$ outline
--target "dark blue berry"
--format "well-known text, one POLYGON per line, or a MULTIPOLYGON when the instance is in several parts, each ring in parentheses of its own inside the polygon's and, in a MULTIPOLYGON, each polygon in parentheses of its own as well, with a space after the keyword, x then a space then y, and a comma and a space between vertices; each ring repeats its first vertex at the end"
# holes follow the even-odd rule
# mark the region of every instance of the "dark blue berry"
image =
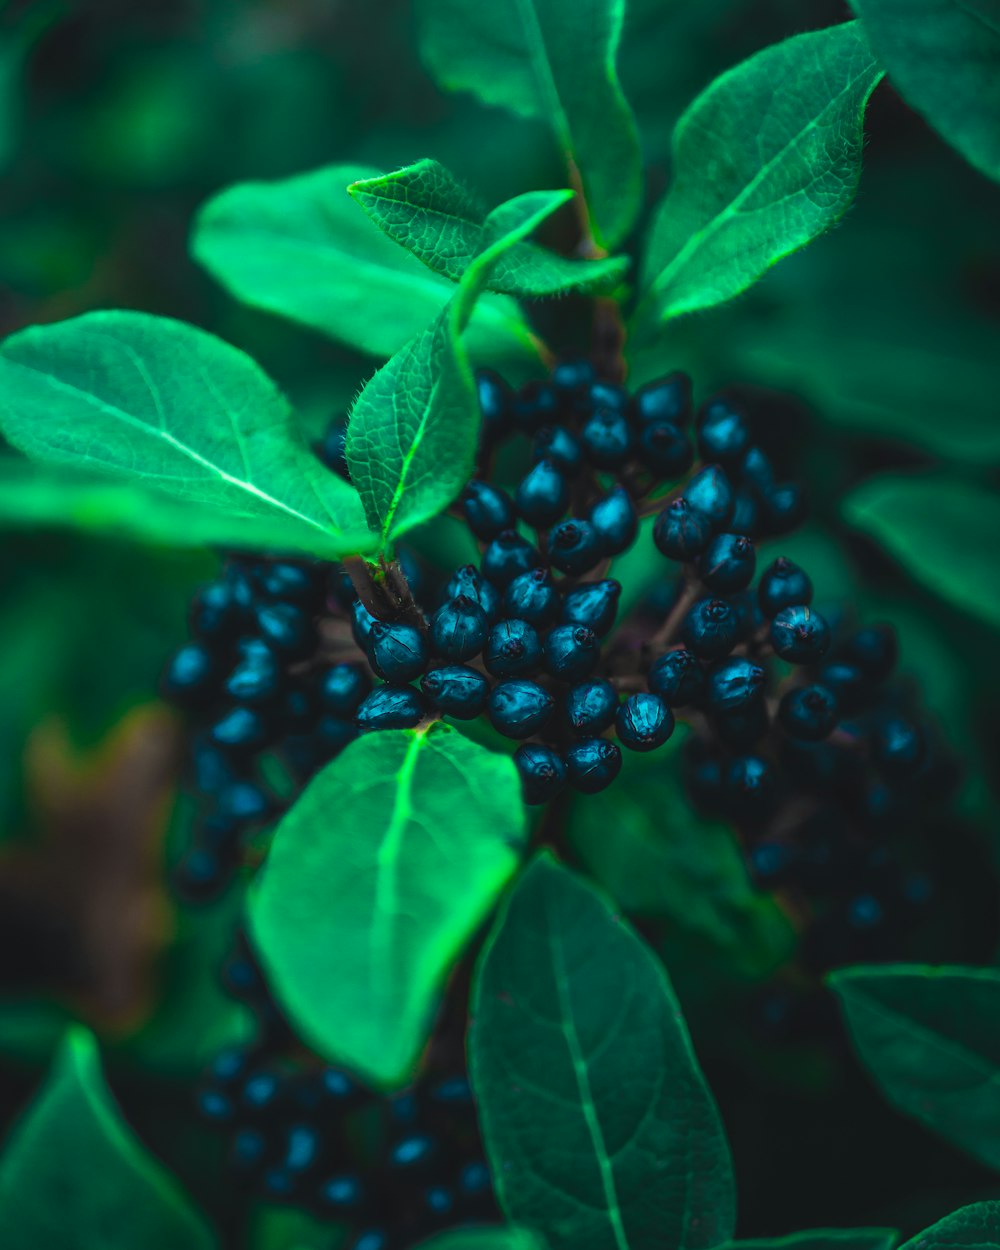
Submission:
POLYGON ((316 611, 323 605, 323 585, 316 569, 286 561, 274 561, 264 566, 258 574, 257 582, 263 597, 270 600, 289 602, 316 611))
POLYGON ((468 526, 475 536, 485 541, 495 538, 499 533, 514 526, 516 518, 514 503, 504 491, 486 482, 473 480, 466 487, 461 498, 461 509, 468 526))
POLYGON ((358 736, 358 726, 354 718, 324 715, 317 722, 314 732, 314 741, 323 760, 331 759, 338 754, 358 736))
POLYGON ((739 475, 742 482, 755 496, 759 500, 772 492, 775 484, 774 472, 770 460, 759 447, 750 447, 744 454, 739 475))
POLYGON ((406 1174, 423 1173, 436 1161, 440 1152, 439 1143, 435 1137, 424 1133, 415 1133, 407 1136, 392 1144, 388 1151, 387 1161, 390 1168, 394 1171, 406 1174))
POLYGON ((237 1171, 248 1172, 254 1170, 264 1162, 268 1149, 268 1139, 260 1129, 247 1127, 237 1131, 231 1140, 229 1158, 231 1164, 237 1171))
POLYGON ((778 485, 762 498, 762 523, 768 533, 775 535, 785 534, 796 527, 804 517, 806 509, 805 496, 799 484, 794 482, 778 485))
POLYGON ((513 416, 515 424, 526 433, 533 433, 542 427, 557 420, 560 412, 560 391, 551 382, 534 380, 523 386, 513 405, 513 416))
POLYGON ((732 465, 742 460, 749 446, 749 429, 745 415, 737 406, 722 398, 708 400, 699 415, 697 423, 697 437, 699 452, 704 461, 732 465))
POLYGON ((609 470, 619 468, 626 462, 632 449, 633 437, 627 418, 623 411, 609 407, 602 407, 595 410, 586 422, 580 435, 586 458, 597 468, 609 470))
POLYGON ((495 439, 503 436, 508 430, 511 420, 513 397, 508 384, 496 373, 487 369, 481 369, 476 372, 475 381, 478 401, 483 421, 483 432, 488 439, 495 439))
POLYGON ((788 843, 778 842, 759 842, 749 851, 749 859, 752 872, 758 883, 765 888, 776 888, 789 881, 794 875, 800 856, 798 848, 788 843))
POLYGON ((319 1187, 319 1200, 321 1208, 334 1214, 349 1216, 363 1207, 367 1196, 361 1177, 355 1173, 341 1173, 325 1180, 319 1187))
POLYGON ((282 1164, 285 1169, 294 1175, 308 1172, 315 1168, 321 1159, 323 1144, 321 1134, 313 1125, 306 1123, 295 1123, 288 1128, 282 1164))
POLYGON ((870 930, 879 926, 884 918, 884 910, 880 902, 874 895, 866 893, 855 896, 849 901, 847 909, 847 921, 850 927, 856 930, 870 930))
POLYGON ((598 678, 575 685, 567 693, 564 706, 565 716, 571 730, 575 735, 593 737, 599 735, 613 723, 619 704, 618 695, 613 685, 606 679, 598 678))
POLYGON ((754 496, 745 490, 738 490, 734 496, 733 509, 730 521, 731 528, 734 532, 752 536, 759 530, 760 508, 754 496))
POLYGON ((566 593, 562 600, 561 618, 564 623, 586 626, 600 638, 607 634, 613 626, 621 591, 621 584, 611 578, 585 583, 566 593))
POLYGON ((603 738, 582 739, 570 745, 566 750, 565 759, 570 786, 582 793, 592 794, 603 790, 614 781, 620 771, 622 763, 621 752, 617 745, 603 738))
POLYGON ((519 739, 527 738, 541 731, 551 718, 555 703, 551 694, 535 682, 521 679, 500 681, 490 692, 487 701, 487 711, 491 722, 498 731, 508 737, 519 739))
POLYGON ((713 722, 717 735, 721 741, 738 750, 747 750, 755 746, 768 732, 770 725, 770 719, 765 700, 757 700, 740 710, 715 712, 713 722))
POLYGON ((552 384, 560 390, 566 392, 573 392, 580 388, 589 386, 594 380, 594 371, 592 363, 585 358, 577 358, 558 362, 552 370, 551 378, 552 384))
POLYGON ((542 744, 524 743, 514 754, 513 759, 521 778, 524 801, 530 804, 538 804, 546 802, 564 789, 567 776, 566 767, 562 758, 554 748, 542 744))
POLYGON ((568 476, 573 477, 583 468, 584 458, 583 448, 578 438, 563 425, 554 425, 542 428, 538 433, 534 446, 533 457, 534 461, 547 460, 568 476))
POLYGON ((888 624, 876 624, 859 630, 850 636, 839 650, 838 657, 857 667, 870 682, 877 683, 885 679, 895 666, 898 656, 898 641, 894 628, 888 624))
POLYGON ((699 555, 707 545, 712 533, 712 522, 701 512, 693 507, 684 496, 671 501, 659 514, 654 525, 653 536, 656 546, 663 555, 670 559, 686 562, 699 555))
POLYGON ((352 717, 363 698, 371 691, 372 685, 371 677, 362 665, 354 663, 339 663, 319 672, 316 685, 320 706, 326 711, 340 717, 352 717))
POLYGON ((289 733, 304 732, 312 725, 318 712, 318 700, 313 690, 299 686, 293 686, 285 690, 281 699, 279 712, 281 723, 289 733))
POLYGON ((674 372, 662 378, 646 383, 635 392, 631 401, 631 408, 634 416, 641 423, 671 422, 676 425, 683 425, 689 422, 692 412, 692 391, 690 378, 682 372, 674 372))
POLYGON ((615 555, 625 551, 635 539, 638 529, 638 514, 628 491, 621 487, 617 487, 591 507, 588 520, 600 539, 604 555, 615 555))
MULTIPOLYGON (((499 535, 485 548, 481 564, 483 576, 496 587, 504 588, 517 576, 539 566, 542 562, 537 550, 515 530, 506 530, 499 535)), ((488 617, 492 614, 483 605, 488 617)))
POLYGON ((261 748, 269 739, 271 732, 267 722, 260 712, 252 708, 239 706, 227 711, 209 730, 209 736, 214 743, 229 750, 252 752, 261 748))
MULTIPOLYGON (((429 1099, 432 1104, 450 1108, 459 1108, 463 1110, 472 1110, 474 1105, 473 1091, 467 1076, 461 1074, 449 1077, 437 1083, 429 1092, 429 1099)), ((530 748, 522 747, 519 752, 530 748)))
POLYGON ((223 580, 203 587, 193 599, 190 615, 191 632, 197 637, 215 641, 228 639, 238 632, 246 618, 246 614, 233 593, 232 586, 223 580))
POLYGON ((316 454, 323 464, 346 480, 350 480, 346 454, 348 420, 345 415, 334 419, 330 422, 322 438, 315 446, 316 454))
POLYGON ((455 1195, 450 1189, 441 1185, 432 1185, 423 1191, 421 1204, 426 1214, 435 1219, 444 1219, 453 1211, 455 1204, 455 1195))
POLYGON ((724 657, 733 647, 737 632, 737 617, 730 605, 724 600, 716 598, 704 598, 694 602, 683 623, 681 632, 688 649, 700 658, 713 659, 724 657))
POLYGON ((825 618, 806 605, 802 604, 784 608, 776 614, 771 624, 770 639, 775 651, 781 658, 793 663, 812 663, 820 659, 827 649, 830 641, 830 630, 825 618))
POLYGON ((761 575, 758 590, 758 599, 762 610, 767 617, 773 617, 785 607, 811 603, 813 595, 813 586, 810 578, 800 567, 786 557, 778 557, 761 575))
POLYGON ((519 515, 532 526, 545 527, 553 524, 561 518, 569 504, 570 490, 568 478, 555 463, 549 460, 543 460, 536 463, 521 481, 516 490, 516 502, 519 515))
POLYGON ((373 625, 369 640, 369 654, 372 665, 376 672, 387 681, 401 683, 413 680, 425 670, 428 659, 428 646, 425 634, 414 626, 401 622, 390 623, 379 621, 373 625))
POLYGON ((832 659, 819 670, 818 677, 820 684, 831 692, 842 712, 849 714, 859 711, 871 698, 875 692, 865 674, 856 665, 832 659))
POLYGON ((256 625, 263 639, 281 655, 293 659, 306 657, 316 648, 318 637, 315 623, 310 613, 298 605, 282 602, 262 604, 256 611, 256 625))
POLYGON ((650 668, 647 681, 650 691, 656 694, 672 707, 693 705, 700 702, 705 692, 705 676, 697 657, 688 649, 678 648, 659 657, 650 668))
POLYGON ((655 694, 634 693, 618 709, 616 717, 616 733, 622 745, 632 750, 643 752, 653 750, 664 744, 670 737, 674 728, 674 717, 666 703, 655 694))
POLYGON ((499 622, 490 632, 483 653, 483 661, 488 672, 497 677, 523 676, 534 672, 541 666, 542 647, 535 628, 523 620, 509 619, 499 622))
POLYGON ((235 1111, 232 1099, 222 1090, 213 1086, 209 1086, 199 1091, 197 1097, 197 1108, 200 1115, 209 1122, 216 1125, 222 1125, 230 1123, 234 1117, 235 1111))
POLYGON ((357 726, 362 732, 415 727, 426 714, 426 702, 422 695, 410 686, 385 685, 378 687, 361 702, 356 715, 357 726))
POLYGON ((255 577, 257 565, 243 560, 235 560, 228 563, 224 571, 223 578, 240 610, 246 616, 256 608, 257 596, 255 577))
POLYGON ((685 488, 684 496, 691 508, 705 516, 709 521, 714 529, 721 529, 727 525, 733 509, 734 493, 731 483, 723 468, 712 463, 703 468, 690 479, 685 488))
POLYGON ((598 534, 587 521, 571 519, 562 522, 551 529, 548 536, 548 556, 551 566, 566 574, 580 575, 588 571, 602 558, 602 545, 598 534))
POLYGON ((358 647, 364 652, 368 652, 372 628, 378 622, 376 617, 372 615, 361 601, 357 598, 351 606, 351 621, 352 635, 358 647))
POLYGON ((600 645, 595 633, 585 626, 562 624, 552 628, 545 640, 543 650, 546 670, 554 677, 569 682, 577 682, 591 672, 600 656, 600 645))
POLYGON ((218 812, 222 817, 241 824, 247 824, 265 819, 272 810, 271 802, 266 792, 256 783, 245 780, 236 780, 221 790, 218 795, 218 812))
POLYGON ((218 1051, 209 1065, 208 1072, 211 1079, 220 1083, 227 1084, 238 1079, 246 1073, 248 1061, 247 1051, 235 1046, 230 1046, 218 1051))
POLYGON ((196 790, 205 794, 217 793, 236 778, 232 760, 226 753, 202 738, 197 738, 192 748, 192 761, 196 790))
POLYGON ((205 703, 214 692, 217 669, 216 657, 209 648, 199 643, 188 643, 177 651, 169 662, 162 681, 162 689, 165 697, 181 705, 194 706, 205 703))
POLYGON ((473 657, 481 651, 488 635, 489 625, 486 615, 476 600, 464 595, 460 595, 444 604, 433 617, 431 624, 431 637, 436 654, 452 660, 465 660, 473 657))
POLYGON ((759 814, 768 808, 774 796, 775 784, 772 766, 765 760, 757 756, 742 756, 733 760, 725 771, 723 785, 724 795, 735 816, 759 814))
POLYGON ((556 619, 560 610, 560 596, 549 572, 545 567, 538 567, 516 577, 508 586, 504 594, 503 607, 507 615, 527 622, 537 628, 545 627, 556 619))
POLYGON ((778 708, 778 720, 785 730, 794 737, 809 741, 819 741, 828 736, 836 726, 839 714, 837 699, 831 691, 820 683, 790 689, 783 697, 778 708))
POLYGON ((265 705, 273 701, 280 691, 283 681, 282 668, 274 654, 262 644, 255 648, 245 650, 244 657, 231 671, 225 682, 225 692, 236 702, 253 706, 265 705))
POLYGON ((624 412, 629 406, 629 394, 625 387, 618 384, 600 380, 592 382, 582 393, 584 411, 590 411, 602 408, 609 408, 624 412))
POLYGON ((722 533, 715 536, 699 559, 698 566, 699 576, 706 587, 716 592, 726 593, 741 590, 747 587, 752 579, 755 569, 756 558, 754 546, 751 540, 742 534, 722 533))
POLYGON ((389 1233, 385 1228, 376 1226, 363 1229, 352 1240, 348 1239, 343 1244, 344 1250, 388 1250, 392 1243, 389 1233))
POLYGON ((256 1116, 269 1114, 284 1105, 284 1083, 278 1073, 267 1071, 254 1072, 245 1082, 240 1093, 240 1103, 246 1113, 256 1116))
POLYGON ((694 460, 694 450, 688 435, 676 425, 666 421, 642 425, 639 435, 639 456, 644 467, 659 478, 677 479, 687 472, 694 460))
POLYGON ((744 710, 763 696, 766 677, 763 668, 744 657, 733 657, 716 665, 708 675, 707 688, 707 702, 713 711, 732 712, 744 710))
POLYGON ((476 1160, 463 1165, 460 1171, 458 1185, 461 1194, 471 1197, 478 1197, 489 1194, 493 1190, 488 1165, 483 1160, 476 1160))
POLYGON ((474 565, 469 564, 458 568, 449 581, 445 591, 445 602, 463 596, 471 599, 478 604, 485 614, 489 623, 494 621, 499 614, 501 606, 501 594, 495 585, 479 572, 474 565))
POLYGON ((446 715, 463 720, 473 719, 484 710, 489 689, 489 684, 485 676, 476 669, 463 665, 449 665, 434 669, 425 674, 421 681, 421 688, 434 709, 446 715))
POLYGON ((759 605, 757 595, 753 590, 749 589, 726 596, 737 618, 737 642, 744 641, 756 635, 767 623, 759 605))
POLYGON ((289 1199, 294 1195, 297 1185, 297 1178, 284 1168, 280 1167, 267 1169, 261 1180, 261 1186, 264 1193, 270 1198, 276 1200, 289 1199))
POLYGON ((873 734, 872 747, 874 760, 882 772, 890 778, 905 778, 916 773, 924 762, 926 755, 926 738, 919 726, 902 717, 892 717, 881 723, 873 734))

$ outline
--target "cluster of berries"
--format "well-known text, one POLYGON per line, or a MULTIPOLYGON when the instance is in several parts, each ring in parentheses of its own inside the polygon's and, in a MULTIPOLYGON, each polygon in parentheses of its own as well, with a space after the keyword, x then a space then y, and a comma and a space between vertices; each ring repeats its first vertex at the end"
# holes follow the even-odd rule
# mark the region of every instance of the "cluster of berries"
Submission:
MULTIPOLYGON (((490 1222, 500 1219, 477 1127, 471 1089, 462 1064, 460 1039, 453 1053, 431 1055, 427 1073, 409 1090, 384 1098, 372 1093, 339 1068, 321 1065, 298 1050, 276 1010, 257 967, 244 943, 223 968, 224 987, 257 1013, 258 1031, 254 1047, 222 1049, 212 1060, 196 1093, 198 1113, 207 1124, 227 1134, 227 1166, 236 1188, 274 1203, 289 1203, 352 1228, 346 1250, 388 1250, 409 1245, 447 1226, 490 1222)), ((440 1052, 443 1040, 439 1035, 434 1043, 440 1052)))

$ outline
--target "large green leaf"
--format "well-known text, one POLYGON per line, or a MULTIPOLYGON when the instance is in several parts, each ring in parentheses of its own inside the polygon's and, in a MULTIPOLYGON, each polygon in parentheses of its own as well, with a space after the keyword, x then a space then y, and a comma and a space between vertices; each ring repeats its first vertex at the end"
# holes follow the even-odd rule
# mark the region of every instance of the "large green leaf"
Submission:
POLYGON ((10 336, 0 347, 0 429, 13 444, 37 461, 129 478, 142 486, 168 492, 194 519, 195 509, 247 522, 255 535, 270 521, 280 533, 279 546, 290 543, 329 556, 370 548, 358 492, 323 466, 304 444, 287 401, 249 356, 213 336, 179 321, 133 312, 94 312, 54 325, 32 327, 10 336))
POLYGON ((619 244, 633 227, 642 201, 642 171, 637 127, 616 75, 615 61, 624 15, 624 0, 598 0, 582 5, 571 0, 495 0, 490 4, 470 4, 465 0, 422 0, 422 53, 437 80, 447 89, 471 91, 486 103, 505 107, 520 115, 540 119, 549 126, 572 174, 580 179, 596 243, 610 250, 619 244))
MULTIPOLYGON (((487 209, 445 168, 434 160, 424 160, 392 174, 354 183, 348 190, 382 230, 431 268, 458 282, 474 258, 484 249, 487 209)), ((486 283, 488 289, 526 297, 545 297, 570 291, 593 292, 612 288, 622 279, 630 264, 626 256, 601 260, 571 260, 531 243, 516 243, 495 264, 486 283)))
MULTIPOLYGON (((279 181, 239 183, 219 193, 202 206, 195 223, 191 243, 192 255, 234 296, 247 304, 282 316, 377 356, 391 356, 435 317, 453 294, 453 286, 378 232, 347 193, 348 184, 378 177, 382 171, 361 165, 335 165, 279 181)), ((489 359, 537 353, 535 341, 514 300, 490 294, 479 303, 469 328, 472 351, 489 359)))
POLYGON ((673 138, 673 184, 654 217, 643 270, 644 295, 635 317, 636 332, 649 337, 657 322, 728 300, 745 290, 775 262, 809 242, 838 219, 853 200, 860 173, 863 113, 870 95, 881 76, 858 21, 799 35, 760 52, 716 79, 689 108, 678 123, 673 138))
POLYGON ((511 1225, 495 1226, 469 1226, 450 1229, 418 1243, 419 1250, 544 1250, 544 1243, 527 1229, 511 1225))
POLYGON ((173 1180, 147 1152, 123 1120, 104 1083, 94 1038, 81 1028, 68 1031, 48 1081, 13 1132, 0 1161, 0 1245, 41 1250, 125 1250, 188 1250, 211 1250, 217 1241, 173 1180))
POLYGON ((543 854, 523 874, 495 926, 477 971, 469 1046, 471 1073, 498 1198, 507 1216, 538 1231, 554 1250, 697 1250, 718 1245, 733 1235, 734 1191, 729 1153, 718 1112, 696 1062, 680 1010, 661 964, 596 890, 543 854))
POLYGON ((1000 580, 997 576, 996 536, 1000 531, 1000 498, 995 491, 964 480, 933 474, 885 474, 868 479, 842 502, 845 519, 871 535, 917 579, 954 604, 996 626, 1000 626, 1000 580))
POLYGON ((1000 1139, 996 1130, 1000 1119, 1000 971, 943 967, 891 966, 850 968, 830 974, 829 981, 840 1000, 857 1052, 889 1101, 992 1168, 1000 1169, 1000 1139))
POLYGON ((399 1085, 411 1077, 425 1043, 444 978, 518 863, 526 823, 513 761, 476 746, 454 731, 438 724, 428 731, 385 731, 360 738, 312 781, 277 829, 268 859, 249 897, 250 931, 275 995, 305 1041, 331 1060, 345 1064, 381 1086, 399 1085))
POLYGON ((874 50, 899 92, 946 140, 980 171, 1000 182, 1000 0, 850 0, 855 12, 863 19, 874 50))
POLYGON ((348 431, 347 456, 352 478, 361 495, 369 525, 380 534, 383 545, 388 546, 404 532, 444 510, 472 475, 481 419, 472 372, 461 334, 492 270, 508 250, 520 242, 573 194, 566 192, 529 192, 497 207, 485 221, 483 250, 467 267, 453 299, 435 320, 370 379, 352 409, 348 431))
POLYGON ((901 1250, 957 1250, 961 1247, 967 1250, 993 1250, 1000 1245, 1000 1201, 985 1201, 963 1207, 947 1216, 905 1243, 901 1250))
POLYGON ((898 1231, 888 1228, 824 1228, 805 1231, 775 1238, 742 1240, 730 1243, 726 1250, 892 1250, 899 1238, 898 1231))

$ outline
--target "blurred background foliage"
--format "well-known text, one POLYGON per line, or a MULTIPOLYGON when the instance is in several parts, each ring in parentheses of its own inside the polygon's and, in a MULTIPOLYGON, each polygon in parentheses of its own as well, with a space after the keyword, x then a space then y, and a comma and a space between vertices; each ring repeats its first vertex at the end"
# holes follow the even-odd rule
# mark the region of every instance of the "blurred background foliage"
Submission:
MULTIPOLYGON (((389 169, 433 155, 494 203, 528 188, 563 185, 559 160, 541 126, 439 91, 419 62, 413 8, 403 0, 10 0, 0 7, 0 334, 96 308, 126 307, 184 318, 248 350, 291 395, 310 434, 345 407, 374 367, 372 359, 232 301, 187 256, 191 217, 207 197, 236 180, 280 178, 338 161, 389 169)), ((68 1017, 84 1018, 103 1037, 114 1088, 144 1138, 223 1221, 210 1151, 179 1092, 219 1041, 245 1033, 249 1023, 217 989, 213 971, 229 941, 239 897, 200 913, 170 903, 162 867, 191 813, 173 804, 178 728, 154 701, 161 662, 183 636, 186 600, 217 565, 214 555, 140 546, 79 531, 3 530, 0 613, 0 1114, 5 1122, 24 1102, 68 1017), (108 876, 116 828, 132 829, 143 852, 108 888, 96 917, 87 891, 108 876), (98 935, 103 915, 133 907, 141 916, 134 926, 98 935)), ((784 551, 805 561, 823 598, 854 598, 862 615, 892 618, 900 628, 904 666, 923 682, 929 707, 968 762, 962 815, 971 825, 953 844, 975 867, 996 858, 999 670, 990 623, 931 593, 844 518, 843 499, 875 473, 919 469, 996 492, 1000 445, 1000 189, 968 167, 884 84, 869 108, 864 174, 856 205, 832 233, 777 267, 749 294, 722 309, 672 323, 660 348, 632 362, 632 381, 681 366, 693 374, 698 392, 736 383, 756 414, 766 450, 810 488, 812 521, 784 551)), ((743 1235, 781 1232, 798 1225, 925 1222, 911 1195, 923 1189, 931 1213, 970 1199, 971 1169, 919 1131, 867 1102, 872 1149, 860 1149, 848 1109, 867 1094, 858 1075, 832 1091, 819 1059, 805 1057, 792 1076, 781 1058, 726 1054, 703 975, 684 975, 694 940, 682 928, 666 951, 727 1120, 742 1188, 743 1235), (816 1178, 802 1162, 814 1148, 828 1175, 816 1178), (901 1152, 890 1178, 874 1161, 901 1152), (782 1176, 792 1173, 794 1194, 779 1196, 782 1176), (756 1064, 752 1094, 741 1066, 756 1064)), ((620 78, 640 120, 651 204, 668 184, 670 132, 682 109, 718 73, 770 42, 850 16, 836 0, 631 0, 620 58, 620 78)), ((295 1216, 264 1214, 252 1224, 261 1246, 324 1245, 295 1216)), ((538 326, 558 346, 581 348, 579 310, 570 302, 534 310, 538 326)))

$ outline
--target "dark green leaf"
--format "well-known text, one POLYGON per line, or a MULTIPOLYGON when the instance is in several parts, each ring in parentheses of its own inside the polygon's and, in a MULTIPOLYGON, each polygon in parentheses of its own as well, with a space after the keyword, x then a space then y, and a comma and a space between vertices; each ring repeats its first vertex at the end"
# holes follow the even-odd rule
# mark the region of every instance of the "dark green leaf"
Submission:
POLYGON ((194 517, 194 508, 248 522, 256 536, 269 521, 277 527, 280 547, 291 543, 329 557, 371 548, 357 491, 324 467, 303 443, 287 401, 249 356, 213 336, 179 321, 133 312, 95 312, 54 325, 32 327, 9 337, 0 348, 0 429, 13 444, 40 462, 130 478, 141 486, 166 491, 194 517))
POLYGON ((673 137, 673 182, 653 221, 643 273, 646 291, 635 318, 636 332, 649 338, 658 322, 728 300, 745 290, 778 260, 808 243, 840 217, 853 199, 860 174, 863 117, 868 98, 881 76, 858 21, 800 35, 768 48, 718 77, 680 119, 673 137))
POLYGON ((496 0, 491 4, 470 5, 463 0, 422 0, 422 54, 438 81, 448 89, 473 91, 481 100, 545 122, 551 129, 572 175, 579 176, 597 244, 614 249, 632 229, 642 201, 642 172, 637 127, 616 75, 615 61, 624 13, 624 0, 603 0, 584 6, 569 0, 496 0))
POLYGON ((454 297, 434 321, 370 379, 352 409, 348 433, 347 456, 353 482, 357 485, 370 527, 380 533, 383 546, 389 547, 404 532, 444 510, 472 475, 481 419, 471 369, 461 336, 476 302, 496 263, 572 195, 567 192, 529 192, 496 208, 485 220, 483 250, 467 267, 454 297))
POLYGON ((360 738, 313 780, 277 829, 265 867, 250 894, 250 930, 276 996, 305 1041, 330 1060, 344 1063, 380 1086, 398 1085, 411 1077, 427 1037, 442 984, 455 959, 515 869, 524 835, 524 813, 516 771, 510 759, 483 750, 440 724, 427 732, 387 731, 360 738))
POLYGON ((1000 182, 1000 0, 851 0, 855 12, 863 19, 874 50, 901 95, 953 146, 977 169, 1000 182))
POLYGON ((70 1241, 76 1250, 176 1250, 211 1250, 217 1241, 173 1180, 145 1150, 121 1117, 103 1082, 94 1037, 83 1029, 73 1028, 67 1034, 48 1081, 14 1131, 0 1160, 0 1244, 37 1250, 65 1250, 70 1241))
POLYGON ((899 1239, 898 1231, 888 1228, 831 1228, 805 1231, 777 1238, 743 1240, 730 1243, 726 1250, 893 1250, 899 1239))
POLYGON ((486 1145, 499 1200, 507 1216, 538 1231, 554 1250, 693 1250, 715 1246, 732 1236, 734 1216, 733 1180, 727 1144, 714 1102, 697 1065, 680 1010, 662 966, 596 890, 543 854, 523 874, 495 926, 476 972, 469 1061, 486 1145))
POLYGON ((1000 1119, 1000 973, 992 970, 892 966, 850 968, 830 974, 829 982, 839 997, 857 1052, 891 1104, 914 1117, 991 1168, 1000 1169, 1000 1140, 995 1129, 1000 1119))
POLYGON ((1000 1245, 1000 1202, 985 1201, 961 1208, 936 1223, 905 1243, 901 1250, 992 1250, 1000 1245))
POLYGON ((868 479, 842 502, 845 519, 871 535, 915 577, 952 603, 996 626, 1000 626, 1000 580, 997 576, 995 537, 1000 531, 1000 498, 995 491, 967 481, 930 474, 887 474, 868 479))
MULTIPOLYGON (((442 165, 432 160, 423 160, 393 174, 354 183, 348 190, 382 230, 432 269, 457 282, 473 259, 483 250, 486 209, 442 165)), ((630 262, 624 257, 593 261, 571 260, 536 245, 524 242, 513 245, 496 263, 486 284, 487 289, 525 297, 544 297, 574 290, 592 293, 614 287, 623 278, 630 262)))
MULTIPOLYGON (((429 323, 453 295, 453 286, 380 234, 346 192, 349 183, 379 177, 381 171, 366 166, 336 165, 280 181, 241 183, 225 190, 203 205, 196 222, 191 243, 193 255, 236 299, 290 319, 376 356, 390 356, 429 323)), ((537 356, 537 345, 515 302, 490 294, 479 303, 469 328, 473 351, 490 360, 512 355, 537 356)))
POLYGON ((451 1229, 418 1243, 419 1250, 544 1250, 544 1243, 528 1230, 511 1225, 495 1226, 476 1226, 451 1229))

